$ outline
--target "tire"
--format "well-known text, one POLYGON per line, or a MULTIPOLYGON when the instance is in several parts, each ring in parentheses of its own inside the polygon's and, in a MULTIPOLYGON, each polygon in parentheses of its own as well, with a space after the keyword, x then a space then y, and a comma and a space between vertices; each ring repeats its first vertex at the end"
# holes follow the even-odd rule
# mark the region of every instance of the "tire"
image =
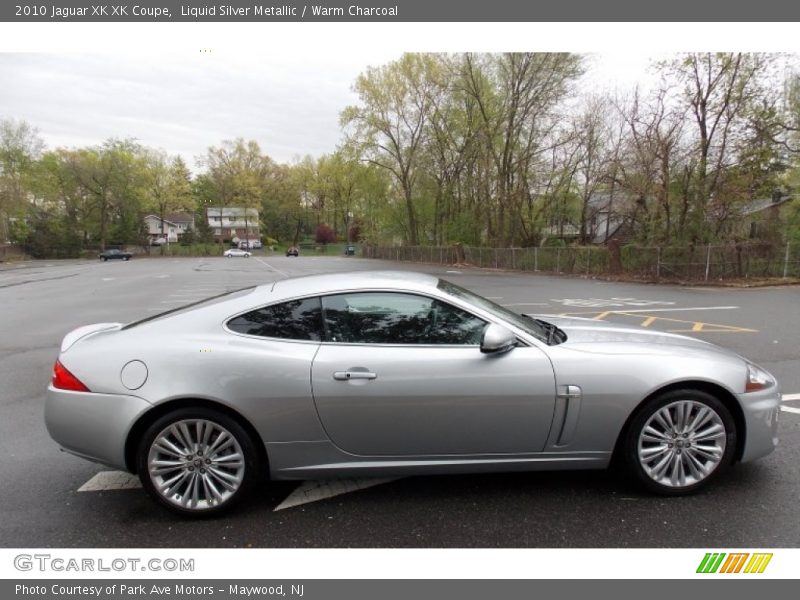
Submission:
POLYGON ((106 262, 108 259, 105 257, 102 258, 103 262, 106 262))
POLYGON ((236 419, 216 410, 200 407, 178 409, 159 418, 145 431, 137 450, 137 471, 143 486, 154 500, 171 511, 188 517, 207 517, 228 511, 246 496, 260 473, 260 458, 253 439, 236 419), (160 468, 154 465, 156 461, 162 462, 160 468), (175 464, 162 465, 169 460, 175 464), (209 448, 213 453, 208 456, 209 448))
POLYGON ((623 459, 628 472, 647 490, 661 495, 674 496, 694 493, 709 484, 732 463, 737 441, 736 426, 730 411, 718 398, 706 392, 692 389, 678 389, 661 394, 645 402, 636 412, 626 432, 623 442, 623 459))
POLYGON ((129 259, 129 257, 124 257, 123 259, 124 261, 128 261, 129 259))

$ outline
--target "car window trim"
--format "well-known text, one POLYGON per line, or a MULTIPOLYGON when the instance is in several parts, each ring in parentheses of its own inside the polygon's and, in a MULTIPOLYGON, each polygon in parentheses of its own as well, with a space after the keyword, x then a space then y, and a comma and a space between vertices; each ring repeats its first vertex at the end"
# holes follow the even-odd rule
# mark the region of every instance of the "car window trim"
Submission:
MULTIPOLYGON (((221 324, 223 329, 230 334, 254 339, 290 343, 295 343, 376 347, 411 348, 423 348, 427 347, 438 348, 477 348, 479 344, 474 345, 428 344, 399 344, 383 343, 379 344, 362 342, 330 342, 324 317, 324 304, 322 308, 323 332, 325 339, 318 341, 268 337, 242 333, 231 330, 227 325, 230 320, 251 312, 289 301, 318 297, 322 303, 322 297, 354 293, 401 293, 421 296, 451 305, 487 323, 499 324, 510 329, 520 343, 526 347, 540 347, 540 343, 534 336, 530 336, 512 324, 500 319, 493 315, 488 316, 475 312, 469 304, 467 308, 458 302, 452 302, 449 294, 444 297, 416 290, 393 288, 366 288, 337 290, 323 293, 310 293, 287 297, 244 310, 224 318, 221 324)), ((277 281, 272 284, 271 292, 275 289, 277 281)))

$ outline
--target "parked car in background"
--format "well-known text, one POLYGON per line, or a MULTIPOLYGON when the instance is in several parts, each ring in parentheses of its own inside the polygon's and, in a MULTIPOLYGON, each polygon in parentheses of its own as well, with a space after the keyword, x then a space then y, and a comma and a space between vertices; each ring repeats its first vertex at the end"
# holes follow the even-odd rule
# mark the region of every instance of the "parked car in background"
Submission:
MULTIPOLYGON (((397 271, 340 273, 301 277, 235 291, 131 323, 99 323, 78 328, 65 336, 47 393, 45 419, 49 433, 63 449, 85 458, 139 474, 144 488, 160 504, 182 514, 199 516, 222 512, 244 496, 260 478, 307 480, 321 478, 605 468, 614 461, 627 467, 628 477, 652 492, 672 496, 698 491, 736 462, 749 462, 775 450, 781 390, 773 375, 730 350, 682 335, 585 319, 520 314, 435 276, 397 271)), ((731 483, 742 496, 759 494, 783 473, 777 461, 761 473, 731 483)))
POLYGON ((355 246, 351 244, 347 244, 344 249, 344 253, 346 256, 350 256, 355 255, 355 246))
POLYGON ((286 255, 287 257, 291 256, 298 257, 299 255, 299 248, 295 246, 294 246, 287 248, 286 255))
POLYGON ((225 251, 224 256, 229 258, 236 257, 242 257, 247 258, 251 256, 251 254, 249 251, 236 248, 232 248, 225 251))
POLYGON ((252 239, 254 240, 243 240, 239 242, 238 247, 239 249, 246 250, 261 249, 263 246, 261 240, 252 239))
POLYGON ((109 249, 99 254, 99 258, 104 261, 117 259, 127 261, 132 258, 132 253, 124 252, 118 249, 109 249))
POLYGON ((150 241, 150 245, 153 246, 161 246, 167 244, 167 238, 163 237, 157 237, 159 238, 154 238, 150 241))

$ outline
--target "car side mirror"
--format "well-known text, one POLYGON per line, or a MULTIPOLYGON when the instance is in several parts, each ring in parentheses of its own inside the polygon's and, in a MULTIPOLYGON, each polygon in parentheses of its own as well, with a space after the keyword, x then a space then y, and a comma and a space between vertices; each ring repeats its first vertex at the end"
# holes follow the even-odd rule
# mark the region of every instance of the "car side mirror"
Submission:
POLYGON ((481 352, 485 354, 500 354, 505 353, 511 350, 516 346, 517 342, 516 336, 509 329, 497 324, 490 324, 485 327, 482 335, 480 347, 481 352))

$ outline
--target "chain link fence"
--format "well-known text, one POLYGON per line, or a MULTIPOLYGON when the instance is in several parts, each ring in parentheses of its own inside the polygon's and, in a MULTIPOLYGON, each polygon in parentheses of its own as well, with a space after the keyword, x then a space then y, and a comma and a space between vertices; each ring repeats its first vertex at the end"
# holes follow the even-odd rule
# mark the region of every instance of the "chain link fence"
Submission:
POLYGON ((464 264, 478 267, 591 276, 624 276, 644 280, 721 281, 800 278, 800 243, 773 244, 763 243, 673 247, 613 246, 511 248, 490 248, 459 246, 362 246, 362 255, 368 258, 448 265, 464 264))

